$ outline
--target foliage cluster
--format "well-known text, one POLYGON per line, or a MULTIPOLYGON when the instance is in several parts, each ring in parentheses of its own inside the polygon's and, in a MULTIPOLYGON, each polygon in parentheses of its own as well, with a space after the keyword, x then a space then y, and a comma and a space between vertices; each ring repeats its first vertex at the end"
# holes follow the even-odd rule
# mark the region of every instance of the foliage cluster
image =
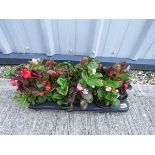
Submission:
POLYGON ((89 57, 84 57, 78 64, 74 66, 69 62, 62 62, 58 63, 53 60, 48 60, 44 63, 42 59, 33 59, 27 63, 17 68, 13 67, 12 69, 6 70, 6 74, 11 77, 11 81, 12 85, 17 87, 15 98, 21 104, 26 107, 37 104, 48 102, 56 102, 60 106, 68 106, 71 111, 76 105, 81 106, 82 109, 86 109, 89 104, 98 102, 105 106, 110 106, 112 105, 118 107, 120 106, 120 100, 125 98, 122 96, 127 96, 127 89, 130 88, 130 77, 128 71, 130 67, 126 67, 126 63, 124 62, 116 64, 112 67, 108 67, 104 65, 97 60, 93 59, 89 57))

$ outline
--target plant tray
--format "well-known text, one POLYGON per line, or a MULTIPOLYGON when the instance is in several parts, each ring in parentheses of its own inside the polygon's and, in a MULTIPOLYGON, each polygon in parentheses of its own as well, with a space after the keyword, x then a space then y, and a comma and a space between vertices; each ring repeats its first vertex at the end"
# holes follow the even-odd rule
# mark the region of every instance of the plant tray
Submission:
MULTIPOLYGON (((129 107, 128 101, 127 100, 123 100, 122 102, 121 100, 121 104, 120 108, 114 107, 115 106, 101 108, 92 103, 89 104, 86 110, 82 110, 81 107, 77 107, 75 106, 73 110, 74 111, 86 111, 101 112, 101 113, 108 112, 124 112, 128 111, 129 107)), ((60 106, 53 102, 54 103, 47 103, 35 105, 32 105, 28 108, 30 109, 39 110, 44 109, 59 110, 64 110, 68 111, 68 107, 66 107, 60 106)))

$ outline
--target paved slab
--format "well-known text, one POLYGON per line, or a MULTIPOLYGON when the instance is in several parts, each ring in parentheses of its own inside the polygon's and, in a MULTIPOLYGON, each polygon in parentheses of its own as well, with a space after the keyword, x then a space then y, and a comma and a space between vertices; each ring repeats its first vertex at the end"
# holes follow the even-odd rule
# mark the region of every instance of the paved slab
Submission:
POLYGON ((53 134, 86 135, 90 134, 91 135, 114 134, 137 135, 145 134, 146 135, 151 134, 155 134, 155 86, 151 85, 133 85, 133 89, 129 93, 129 98, 128 98, 130 106, 130 110, 125 113, 104 113, 82 112, 73 112, 69 113, 64 111, 58 111, 46 110, 36 111, 24 108, 18 104, 12 98, 14 94, 14 88, 7 84, 5 78, 3 81, 1 78, 0 83, 0 135, 30 135, 34 134, 38 135, 39 134, 46 135, 53 134))

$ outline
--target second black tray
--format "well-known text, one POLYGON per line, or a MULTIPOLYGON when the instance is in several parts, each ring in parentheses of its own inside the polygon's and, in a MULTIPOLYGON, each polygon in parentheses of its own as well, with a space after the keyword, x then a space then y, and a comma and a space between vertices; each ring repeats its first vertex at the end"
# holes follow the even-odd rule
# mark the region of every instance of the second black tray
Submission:
MULTIPOLYGON (((95 105, 97 104, 90 103, 87 108, 86 110, 83 110, 79 107, 74 107, 73 111, 88 111, 99 112, 103 113, 101 112, 124 112, 128 111, 129 107, 128 101, 127 100, 123 100, 122 102, 121 100, 121 106, 118 108, 113 106, 109 107, 100 108, 97 106, 95 105)), ((60 106, 53 102, 51 103, 47 103, 35 105, 32 105, 28 108, 38 110, 44 109, 59 110, 66 110, 67 112, 68 108, 69 107, 66 107, 60 106)))

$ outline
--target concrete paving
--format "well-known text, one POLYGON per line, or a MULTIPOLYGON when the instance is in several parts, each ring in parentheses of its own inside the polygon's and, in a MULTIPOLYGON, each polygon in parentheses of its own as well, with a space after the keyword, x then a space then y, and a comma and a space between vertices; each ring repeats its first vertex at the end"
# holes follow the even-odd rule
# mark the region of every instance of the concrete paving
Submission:
POLYGON ((26 109, 21 106, 15 101, 12 98, 14 94, 14 88, 9 85, 5 79, 0 79, 0 134, 3 135, 56 135, 62 134, 69 135, 130 135, 155 135, 155 85, 133 85, 133 89, 129 91, 129 95, 128 99, 130 107, 129 111, 125 113, 105 113, 83 112, 73 112, 69 113, 64 111, 60 111, 44 110, 37 111, 26 109))

